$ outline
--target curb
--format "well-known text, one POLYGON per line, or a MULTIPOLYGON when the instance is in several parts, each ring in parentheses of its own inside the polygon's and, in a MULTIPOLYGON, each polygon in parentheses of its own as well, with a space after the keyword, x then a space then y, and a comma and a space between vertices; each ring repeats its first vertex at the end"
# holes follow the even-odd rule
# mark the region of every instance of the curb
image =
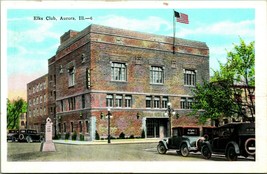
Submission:
POLYGON ((134 144, 151 143, 155 143, 159 142, 160 139, 154 139, 152 140, 137 141, 129 140, 124 141, 122 140, 123 141, 116 140, 112 141, 111 139, 111 143, 107 143, 107 140, 103 141, 104 140, 97 141, 99 140, 93 141, 80 141, 64 140, 54 140, 52 141, 56 144, 60 144, 77 145, 107 145, 124 144, 134 144))

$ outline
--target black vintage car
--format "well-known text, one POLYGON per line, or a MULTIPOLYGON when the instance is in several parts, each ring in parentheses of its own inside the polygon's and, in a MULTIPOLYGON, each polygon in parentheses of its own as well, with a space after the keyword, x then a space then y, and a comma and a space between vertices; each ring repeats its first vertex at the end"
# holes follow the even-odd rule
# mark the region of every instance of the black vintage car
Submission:
POLYGON ((18 141, 21 142, 26 142, 30 143, 35 141, 36 142, 40 142, 44 140, 44 136, 39 133, 38 134, 36 130, 26 129, 21 129, 23 130, 19 130, 18 141))
POLYGON ((243 157, 253 156, 255 160, 255 152, 256 148, 255 143, 255 123, 230 123, 214 129, 212 138, 208 140, 203 142, 201 146, 201 152, 203 157, 207 159, 211 158, 212 153, 213 154, 224 154, 228 160, 233 161, 237 160, 238 155, 239 156, 245 156, 243 157))
POLYGON ((203 127, 201 130, 201 127, 189 126, 185 126, 187 127, 176 127, 172 129, 173 133, 173 136, 169 138, 164 138, 160 141, 159 142, 157 148, 158 153, 163 154, 165 154, 167 151, 172 149, 177 151, 177 153, 181 153, 181 155, 185 157, 189 155, 190 152, 196 152, 200 151, 201 143, 204 141, 203 132, 207 138, 208 136, 209 138, 212 127, 203 127))
POLYGON ((14 130, 16 129, 12 130, 8 130, 7 137, 7 141, 10 141, 15 142, 18 138, 19 134, 19 130, 14 130))

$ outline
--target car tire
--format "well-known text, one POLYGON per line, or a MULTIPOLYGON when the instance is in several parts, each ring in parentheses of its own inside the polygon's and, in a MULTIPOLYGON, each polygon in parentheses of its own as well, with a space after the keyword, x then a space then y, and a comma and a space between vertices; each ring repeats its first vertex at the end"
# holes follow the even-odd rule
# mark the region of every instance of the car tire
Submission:
POLYGON ((245 150, 247 153, 248 154, 253 156, 254 154, 255 156, 255 151, 250 151, 248 146, 252 143, 252 145, 253 143, 255 148, 255 138, 250 138, 246 140, 244 146, 245 150))
POLYGON ((237 155, 235 151, 235 148, 232 146, 228 147, 228 148, 226 152, 226 156, 227 160, 232 161, 237 161, 237 155))
POLYGON ((19 135, 19 140, 22 141, 24 140, 24 135, 22 134, 19 135))
POLYGON ((167 150, 163 143, 159 143, 157 147, 157 150, 159 154, 165 154, 167 150))
POLYGON ((202 156, 206 159, 210 159, 212 154, 211 151, 207 145, 203 145, 201 149, 201 152, 202 156))
POLYGON ((27 142, 30 143, 32 142, 32 138, 29 136, 27 136, 26 139, 27 142))
POLYGON ((12 136, 12 140, 10 141, 15 142, 16 140, 16 138, 12 136))
POLYGON ((183 143, 181 146, 180 150, 181 154, 183 157, 187 157, 189 154, 189 150, 187 144, 183 143))

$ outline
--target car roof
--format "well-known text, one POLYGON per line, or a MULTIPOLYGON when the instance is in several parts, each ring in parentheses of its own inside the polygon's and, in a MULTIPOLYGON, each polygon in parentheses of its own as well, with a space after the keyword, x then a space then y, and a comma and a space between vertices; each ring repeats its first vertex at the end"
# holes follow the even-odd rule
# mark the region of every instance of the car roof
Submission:
POLYGON ((230 123, 223 125, 217 128, 229 127, 244 126, 254 126, 255 128, 255 123, 245 122, 234 122, 230 123))

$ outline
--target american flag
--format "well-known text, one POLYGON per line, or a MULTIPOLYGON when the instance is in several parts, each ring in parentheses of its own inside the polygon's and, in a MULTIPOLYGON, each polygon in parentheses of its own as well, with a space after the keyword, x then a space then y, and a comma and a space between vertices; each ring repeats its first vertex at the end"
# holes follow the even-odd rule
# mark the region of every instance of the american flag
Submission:
POLYGON ((188 24, 189 24, 188 15, 186 14, 174 11, 174 16, 176 17, 176 21, 181 23, 188 24))

